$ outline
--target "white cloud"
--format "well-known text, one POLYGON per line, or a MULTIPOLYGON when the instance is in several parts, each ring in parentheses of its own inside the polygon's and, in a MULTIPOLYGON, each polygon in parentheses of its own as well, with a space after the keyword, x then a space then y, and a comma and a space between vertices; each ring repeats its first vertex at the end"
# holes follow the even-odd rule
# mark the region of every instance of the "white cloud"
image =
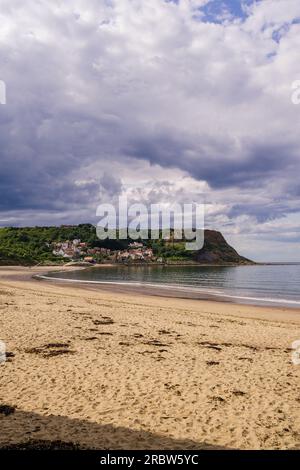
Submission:
POLYGON ((75 207, 89 219, 91 209, 99 196, 96 186, 104 172, 110 171, 126 185, 139 178, 163 185, 166 180, 176 195, 181 183, 187 188, 200 187, 204 189, 210 202, 208 218, 209 223, 233 232, 242 232, 244 227, 277 219, 280 227, 282 217, 299 210, 299 136, 300 108, 291 103, 291 83, 300 77, 298 61, 300 42, 300 26, 296 20, 300 14, 299 0, 265 0, 249 7, 247 20, 227 18, 222 24, 202 22, 200 9, 208 0, 181 0, 178 4, 161 0, 75 0, 71 2, 56 0, 35 1, 1 0, 0 58, 3 64, 0 78, 8 84, 9 106, 1 107, 1 164, 0 175, 3 191, 1 202, 3 211, 24 211, 32 217, 32 210, 56 210, 59 194, 61 211, 69 218, 75 207), (22 165, 29 170, 25 180, 22 165), (194 12, 199 12, 195 21, 194 12))

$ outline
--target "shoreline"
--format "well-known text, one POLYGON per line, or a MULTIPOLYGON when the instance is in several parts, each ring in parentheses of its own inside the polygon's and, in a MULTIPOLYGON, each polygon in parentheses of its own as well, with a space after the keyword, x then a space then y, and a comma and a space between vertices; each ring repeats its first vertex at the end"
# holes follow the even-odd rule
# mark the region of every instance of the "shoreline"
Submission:
MULTIPOLYGON (((139 295, 146 295, 159 297, 163 297, 187 299, 192 299, 202 301, 209 300, 207 301, 223 302, 241 305, 257 306, 267 308, 285 308, 300 312, 300 307, 296 302, 279 299, 267 299, 235 295, 223 293, 218 293, 201 290, 197 290, 192 287, 173 284, 160 284, 130 281, 129 282, 121 281, 100 281, 73 279, 69 279, 51 276, 52 272, 63 272, 66 270, 61 270, 49 271, 45 273, 39 274, 33 276, 35 279, 48 282, 55 282, 62 284, 79 286, 83 288, 102 289, 113 291, 117 288, 120 293, 127 293, 139 295)), ((88 269, 114 267, 114 264, 104 264, 100 265, 95 265, 91 267, 78 267, 78 271, 88 269)), ((72 271, 76 271, 75 267, 72 265, 72 271)))
MULTIPOLYGON (((59 280, 55 278, 43 279, 39 279, 39 276, 43 276, 46 268, 46 274, 62 271, 61 267, 46 266, 33 268, 19 267, 0 267, 0 283, 13 281, 13 285, 20 283, 28 285, 32 288, 36 285, 61 288, 63 290, 84 291, 101 295, 112 295, 116 298, 121 299, 127 298, 129 302, 136 301, 136 298, 154 302, 178 302, 185 306, 199 308, 205 306, 218 308, 218 306, 231 309, 233 315, 238 314, 246 315, 250 314, 248 318, 259 318, 266 319, 271 318, 275 320, 284 321, 286 320, 300 322, 300 308, 294 307, 275 305, 261 305, 231 301, 224 298, 201 294, 188 292, 188 294, 175 292, 165 289, 139 287, 109 283, 99 283, 93 284, 89 282, 59 280)), ((86 269, 85 267, 64 266, 63 271, 69 272, 86 269)))

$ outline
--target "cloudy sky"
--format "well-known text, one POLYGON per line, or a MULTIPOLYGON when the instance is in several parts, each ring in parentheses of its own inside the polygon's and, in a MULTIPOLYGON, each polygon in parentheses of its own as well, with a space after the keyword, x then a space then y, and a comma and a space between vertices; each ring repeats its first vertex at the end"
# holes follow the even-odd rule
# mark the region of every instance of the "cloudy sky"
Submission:
POLYGON ((204 195, 206 203, 206 227, 219 229, 241 253, 257 260, 300 261, 300 106, 292 103, 292 83, 300 78, 299 52, 300 48, 300 0, 25 0, 0 0, 0 78, 7 86, 7 105, 0 105, 0 226, 95 222, 96 207, 103 200, 112 200, 120 194, 138 192, 147 201, 175 199, 188 202, 190 195, 204 195))

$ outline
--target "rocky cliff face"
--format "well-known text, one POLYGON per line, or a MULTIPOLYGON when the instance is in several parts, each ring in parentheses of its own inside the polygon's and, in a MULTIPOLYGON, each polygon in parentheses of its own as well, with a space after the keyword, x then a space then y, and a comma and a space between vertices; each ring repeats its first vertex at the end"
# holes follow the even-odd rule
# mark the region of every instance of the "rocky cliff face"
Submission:
POLYGON ((200 263, 205 264, 254 264, 252 261, 239 255, 237 251, 228 244, 223 236, 220 232, 212 230, 205 230, 204 244, 203 248, 195 253, 195 260, 200 263))

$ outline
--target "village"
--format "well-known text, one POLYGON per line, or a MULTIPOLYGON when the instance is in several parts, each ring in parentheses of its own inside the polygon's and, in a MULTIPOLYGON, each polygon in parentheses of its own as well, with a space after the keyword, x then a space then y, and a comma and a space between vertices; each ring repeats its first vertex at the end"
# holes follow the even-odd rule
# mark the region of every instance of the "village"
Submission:
POLYGON ((77 262, 82 261, 87 262, 92 264, 96 263, 100 263, 105 261, 121 263, 142 262, 156 262, 160 263, 163 262, 162 258, 156 258, 153 253, 152 249, 147 247, 141 242, 134 242, 130 243, 127 249, 121 250, 113 250, 101 247, 90 247, 87 242, 83 242, 79 239, 75 239, 73 240, 67 240, 63 242, 56 242, 52 244, 52 253, 56 256, 64 258, 65 260, 77 262))

